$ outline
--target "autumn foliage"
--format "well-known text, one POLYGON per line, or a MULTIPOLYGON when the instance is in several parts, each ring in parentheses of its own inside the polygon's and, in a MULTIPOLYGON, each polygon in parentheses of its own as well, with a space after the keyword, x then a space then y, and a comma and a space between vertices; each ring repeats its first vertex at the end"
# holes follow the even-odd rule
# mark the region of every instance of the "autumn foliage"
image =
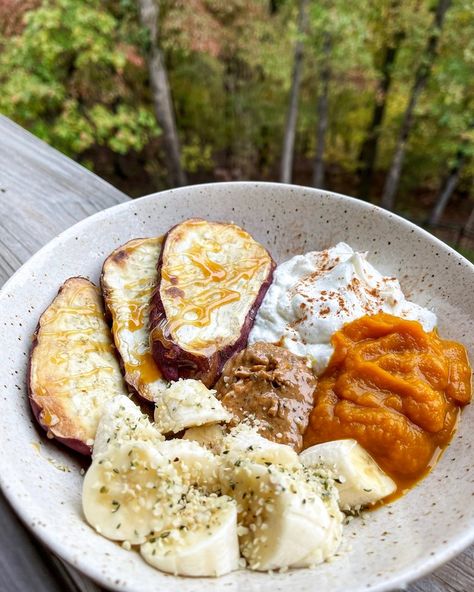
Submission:
MULTIPOLYGON (((450 172, 460 164, 456 180, 457 199, 466 199, 473 180, 474 64, 474 22, 470 0, 449 1, 441 29, 433 29, 436 0, 388 0, 308 2, 304 26, 297 24, 302 0, 158 0, 157 46, 161 52, 179 139, 181 164, 189 182, 238 179, 278 180, 297 43, 302 48, 301 77, 297 105, 292 181, 311 185, 316 152, 324 163, 324 186, 378 202, 391 164, 417 70, 423 68, 429 36, 439 36, 426 82, 415 107, 397 194, 396 210, 424 209, 428 212, 450 172)), ((140 17, 140 2, 129 0, 0 0, 0 111, 34 133, 135 196, 169 186, 166 136, 157 114, 154 91, 150 81, 150 36, 140 17)))

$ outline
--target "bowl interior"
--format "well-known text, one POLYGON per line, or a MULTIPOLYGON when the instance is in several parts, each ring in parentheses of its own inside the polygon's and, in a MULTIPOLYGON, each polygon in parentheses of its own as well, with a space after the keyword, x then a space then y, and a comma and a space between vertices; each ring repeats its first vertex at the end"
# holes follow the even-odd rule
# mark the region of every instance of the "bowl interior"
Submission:
POLYGON ((270 576, 242 570, 217 580, 177 578, 160 573, 143 562, 138 554, 131 553, 97 535, 84 521, 81 511, 81 460, 48 440, 36 429, 28 406, 25 379, 31 337, 39 316, 68 276, 85 275, 97 283, 103 259, 116 247, 132 238, 163 234, 171 225, 192 216, 237 222, 263 243, 279 263, 294 254, 327 247, 343 240, 355 249, 370 252, 369 260, 383 273, 398 276, 408 297, 438 313, 440 335, 464 342, 472 355, 474 351, 474 329, 471 312, 474 308, 474 267, 442 243, 402 219, 360 201, 312 189, 274 184, 231 183, 190 187, 164 192, 120 205, 100 213, 72 227, 48 244, 18 271, 0 293, 0 311, 3 378, 0 385, 2 404, 0 420, 3 448, 0 458, 0 484, 21 517, 55 552, 104 585, 120 590, 181 592, 222 590, 275 592, 293 587, 301 592, 317 587, 320 592, 334 592, 391 589, 425 573, 461 550, 474 538, 474 475, 471 469, 471 447, 474 441, 474 410, 467 408, 452 444, 432 473, 402 499, 349 524, 345 529, 345 541, 338 558, 313 570, 298 570, 270 576))

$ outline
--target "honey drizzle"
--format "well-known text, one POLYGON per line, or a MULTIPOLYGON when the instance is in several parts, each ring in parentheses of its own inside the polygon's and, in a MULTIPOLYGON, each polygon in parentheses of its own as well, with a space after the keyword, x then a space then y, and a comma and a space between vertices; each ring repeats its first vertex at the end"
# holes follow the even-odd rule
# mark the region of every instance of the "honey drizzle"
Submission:
MULTIPOLYGON (((92 341, 88 341, 86 346, 83 348, 81 348, 81 352, 86 354, 95 353, 114 353, 114 348, 111 343, 92 341)), ((56 356, 51 356, 50 361, 55 365, 59 365, 68 362, 71 358, 71 353, 70 348, 68 351, 58 352, 56 356)))
POLYGON ((180 311, 179 315, 176 319, 168 323, 168 330, 174 332, 178 331, 182 326, 189 325, 197 327, 203 327, 209 325, 211 321, 211 315, 213 311, 227 304, 240 300, 240 293, 235 291, 223 289, 206 291, 209 297, 206 303, 201 301, 205 298, 201 296, 196 303, 188 302, 180 311), (197 317, 194 319, 185 316, 193 314, 197 317), (217 299, 213 300, 211 299, 217 295, 217 299))
MULTIPOLYGON (((49 378, 48 384, 53 385, 62 385, 67 384, 70 382, 76 382, 82 378, 88 378, 95 375, 99 374, 101 372, 114 373, 114 368, 107 366, 101 366, 92 369, 88 371, 79 373, 72 375, 72 374, 64 377, 53 379, 49 378)), ((51 396, 49 391, 44 385, 40 384, 35 388, 35 395, 42 397, 51 396)))
POLYGON ((94 306, 74 307, 70 306, 66 307, 62 305, 60 309, 59 307, 54 313, 47 314, 46 318, 42 320, 42 326, 47 325, 57 320, 63 314, 70 314, 75 315, 79 313, 83 316, 88 316, 98 318, 100 319, 103 318, 103 313, 94 306))
POLYGON ((72 381, 76 381, 81 378, 88 378, 95 375, 99 374, 100 372, 113 373, 115 369, 110 366, 100 366, 92 369, 88 371, 70 375, 63 377, 55 379, 51 379, 48 381, 52 384, 65 384, 72 381))
POLYGON ((141 304, 135 301, 129 302, 128 319, 125 324, 125 325, 129 331, 133 332, 143 328, 145 316, 148 311, 149 303, 145 302, 141 304))
POLYGON ((153 358, 151 353, 148 351, 135 357, 136 363, 127 362, 125 365, 127 373, 131 374, 137 372, 139 373, 139 379, 141 383, 148 384, 155 382, 161 378, 161 374, 153 358))
POLYGON ((153 287, 153 283, 147 278, 141 278, 134 281, 128 283, 124 285, 124 290, 129 291, 133 290, 138 287, 144 287, 140 290, 137 290, 136 293, 137 296, 145 296, 151 291, 153 287))
MULTIPOLYGON (((87 286, 82 282, 69 296, 69 305, 62 305, 53 312, 50 308, 43 316, 41 320, 41 327, 45 326, 55 321, 63 314, 69 314, 76 315, 79 311, 81 315, 94 317, 99 319, 103 319, 103 311, 102 311, 98 300, 89 304, 80 303, 78 307, 73 305, 82 292, 86 292, 92 287, 98 299, 99 295, 99 291, 96 286, 87 282, 87 286)), ((90 301, 90 297, 86 299, 90 301)))
MULTIPOLYGON (((216 310, 241 299, 241 290, 235 289, 242 280, 249 282, 267 262, 265 257, 249 257, 240 259, 230 270, 209 257, 209 253, 217 253, 222 251, 222 244, 213 240, 208 240, 203 244, 196 244, 182 255, 182 262, 172 266, 163 266, 161 271, 162 283, 162 288, 176 287, 183 293, 174 297, 173 304, 178 308, 177 312, 170 316, 167 323, 160 327, 160 333, 171 332, 175 333, 184 326, 205 327, 211 323, 211 315, 216 310), (197 297, 186 298, 185 289, 190 286, 204 288, 197 297), (220 286, 213 288, 212 283, 220 283, 220 286), (170 284, 164 287, 163 283, 170 284)), ((246 241, 244 247, 245 251, 250 249, 250 236, 245 231, 238 229, 238 235, 246 241)), ((188 224, 195 226, 206 224, 200 220, 188 224)))
MULTIPOLYGON (((133 298, 127 301, 125 306, 112 307, 113 325, 112 330, 117 347, 121 351, 120 334, 124 329, 134 333, 143 329, 147 322, 150 297, 156 283, 147 277, 141 277, 124 285, 123 289, 127 292, 133 294, 133 298)), ((133 338, 133 345, 130 349, 126 344, 129 360, 123 362, 126 374, 130 376, 130 383, 140 389, 140 385, 150 384, 161 379, 161 374, 149 350, 142 353, 136 353, 136 349, 141 348, 144 344, 140 335, 133 338)), ((132 253, 142 245, 140 241, 126 249, 127 253, 132 253)), ((156 241, 161 242, 162 236, 156 241)))
POLYGON ((59 331, 42 331, 41 336, 55 337, 59 337, 63 336, 67 337, 71 335, 80 334, 88 335, 89 334, 97 333, 97 328, 93 327, 89 327, 91 328, 74 329, 59 331))

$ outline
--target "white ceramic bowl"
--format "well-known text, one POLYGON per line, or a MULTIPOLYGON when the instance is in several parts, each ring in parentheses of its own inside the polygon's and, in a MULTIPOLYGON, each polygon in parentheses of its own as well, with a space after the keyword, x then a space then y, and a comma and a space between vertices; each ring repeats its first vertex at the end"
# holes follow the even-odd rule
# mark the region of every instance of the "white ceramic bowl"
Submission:
POLYGON ((114 589, 138 592, 288 591, 351 592, 390 590, 424 574, 456 555, 474 539, 474 474, 471 448, 474 442, 474 409, 468 408, 463 415, 459 432, 433 472, 404 498, 348 525, 345 530, 345 549, 337 559, 314 570, 298 570, 272 575, 240 571, 218 579, 175 578, 150 568, 136 553, 130 552, 96 534, 82 519, 80 460, 45 438, 36 428, 29 409, 25 381, 30 338, 42 310, 49 304, 63 281, 71 275, 85 275, 97 282, 102 262, 111 250, 132 238, 162 234, 174 224, 192 216, 237 222, 268 247, 277 262, 304 251, 324 248, 343 240, 358 250, 370 251, 370 260, 381 272, 398 276, 408 297, 438 313, 440 335, 461 341, 474 353, 474 266, 441 242, 400 218, 371 205, 339 195, 301 187, 259 183, 226 183, 182 188, 131 201, 96 214, 62 233, 34 256, 6 284, 0 294, 0 310, 2 362, 0 430, 2 445, 0 457, 0 484, 21 518, 54 552, 103 585, 114 589), (70 472, 59 470, 63 464, 70 472))

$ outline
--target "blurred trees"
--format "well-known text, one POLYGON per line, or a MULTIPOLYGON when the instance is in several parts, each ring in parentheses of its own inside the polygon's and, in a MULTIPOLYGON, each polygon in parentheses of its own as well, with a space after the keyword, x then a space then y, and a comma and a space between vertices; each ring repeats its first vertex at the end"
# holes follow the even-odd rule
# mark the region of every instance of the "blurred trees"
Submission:
POLYGON ((0 110, 54 146, 68 154, 80 157, 87 149, 96 144, 104 145, 113 152, 124 154, 131 150, 140 150, 159 132, 143 82, 143 61, 138 50, 138 45, 129 33, 126 22, 120 14, 107 9, 100 1, 55 0, 38 3, 37 7, 25 13, 23 17, 24 26, 19 34, 2 39, 3 48, 0 54, 0 74, 2 90, 0 102, 0 110))
POLYGON ((186 176, 181 163, 181 152, 167 71, 159 43, 159 12, 160 4, 159 0, 138 0, 138 7, 141 23, 144 29, 149 35, 147 56, 150 84, 152 91, 154 107, 157 121, 163 131, 163 145, 171 184, 180 186, 186 184, 186 176))
POLYGON ((280 165, 284 162, 285 179, 358 195, 379 204, 385 182, 385 205, 426 218, 437 202, 436 220, 455 191, 468 193, 474 174, 473 152, 474 70, 474 23, 471 0, 369 0, 358 3, 341 0, 63 0, 0 0, 0 111, 135 195, 184 182, 184 174, 191 182, 253 178, 269 180, 280 178, 280 165), (394 155, 402 153, 403 167, 394 168, 394 155))
POLYGON ((404 112, 397 141, 396 147, 392 162, 385 181, 381 202, 382 206, 388 209, 393 209, 405 155, 407 140, 414 124, 415 109, 421 94, 425 88, 437 53, 437 49, 446 14, 451 4, 451 0, 438 0, 435 11, 435 15, 426 47, 422 54, 416 71, 407 106, 404 112))
POLYGON ((290 95, 283 140, 280 170, 280 181, 284 183, 290 183, 292 179, 292 173, 294 153, 294 149, 298 112, 298 107, 303 65, 304 49, 304 41, 303 37, 307 29, 308 23, 308 0, 299 0, 299 6, 297 30, 298 37, 295 42, 294 55, 294 60, 292 69, 290 95))
POLYGON ((359 152, 358 167, 359 180, 358 195, 363 198, 369 197, 373 178, 380 135, 393 76, 394 67, 399 48, 405 34, 403 30, 403 20, 399 14, 401 6, 400 0, 392 0, 388 3, 380 3, 378 14, 372 19, 371 24, 376 31, 377 41, 374 48, 374 64, 377 78, 371 117, 359 152))
MULTIPOLYGON (((470 139, 466 133, 457 150, 455 157, 446 176, 443 180, 440 190, 435 203, 428 220, 429 225, 436 225, 440 223, 442 216, 451 197, 458 183, 462 171, 472 153, 471 137, 470 139)), ((470 130, 474 129, 474 120, 470 125, 470 130)))

